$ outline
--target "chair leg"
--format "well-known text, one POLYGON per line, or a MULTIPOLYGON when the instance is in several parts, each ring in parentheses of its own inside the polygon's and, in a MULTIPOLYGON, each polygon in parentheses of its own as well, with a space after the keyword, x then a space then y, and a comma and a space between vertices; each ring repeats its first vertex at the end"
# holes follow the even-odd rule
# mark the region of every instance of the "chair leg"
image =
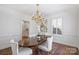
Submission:
POLYGON ((51 55, 52 50, 48 52, 48 55, 51 55))
POLYGON ((47 55, 50 55, 50 52, 48 50, 47 55))
POLYGON ((51 55, 51 52, 48 52, 48 55, 51 55))

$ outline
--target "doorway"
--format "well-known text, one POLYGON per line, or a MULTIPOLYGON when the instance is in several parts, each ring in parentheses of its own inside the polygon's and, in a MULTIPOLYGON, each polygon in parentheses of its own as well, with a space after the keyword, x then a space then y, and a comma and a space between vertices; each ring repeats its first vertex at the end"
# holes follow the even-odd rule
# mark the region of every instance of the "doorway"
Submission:
POLYGON ((21 24, 21 30, 22 28, 21 32, 22 32, 21 38, 22 36, 21 40, 21 44, 24 45, 28 43, 29 41, 29 21, 23 20, 21 24))
POLYGON ((29 21, 27 21, 23 20, 22 27, 22 37, 28 37, 29 35, 29 21))

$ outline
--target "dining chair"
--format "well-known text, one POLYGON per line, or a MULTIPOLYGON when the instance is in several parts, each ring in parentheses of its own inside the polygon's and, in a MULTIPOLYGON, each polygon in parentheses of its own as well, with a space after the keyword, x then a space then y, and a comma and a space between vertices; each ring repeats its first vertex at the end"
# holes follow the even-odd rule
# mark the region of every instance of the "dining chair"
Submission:
POLYGON ((45 42, 38 46, 38 48, 48 53, 49 54, 51 54, 52 48, 53 36, 49 37, 48 37, 46 42, 45 42))
POLYGON ((11 47, 12 51, 12 55, 31 55, 32 53, 32 49, 27 47, 19 47, 18 42, 13 41, 15 40, 10 40, 11 47))

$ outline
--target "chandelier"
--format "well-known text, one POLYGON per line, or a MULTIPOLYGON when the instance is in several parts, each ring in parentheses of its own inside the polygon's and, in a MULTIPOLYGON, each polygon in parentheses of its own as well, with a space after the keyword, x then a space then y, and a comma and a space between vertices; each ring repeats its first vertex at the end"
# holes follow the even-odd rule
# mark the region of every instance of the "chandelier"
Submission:
POLYGON ((46 29, 47 27, 47 23, 41 13, 39 9, 39 4, 36 4, 37 9, 36 12, 32 18, 32 20, 33 20, 38 24, 41 26, 41 25, 45 27, 46 29))

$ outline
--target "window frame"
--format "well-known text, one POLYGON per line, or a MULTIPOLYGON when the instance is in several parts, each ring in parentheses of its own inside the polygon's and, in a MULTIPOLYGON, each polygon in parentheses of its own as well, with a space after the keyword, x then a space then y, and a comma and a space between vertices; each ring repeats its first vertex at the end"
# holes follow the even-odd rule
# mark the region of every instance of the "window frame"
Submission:
MULTIPOLYGON (((62 35, 63 33, 63 17, 55 17, 53 18, 52 19, 52 23, 53 23, 54 18, 55 19, 62 19, 62 24, 61 28, 58 28, 61 30, 61 34, 58 34, 57 31, 57 27, 58 29, 57 25, 58 21, 56 20, 56 33, 52 33, 55 35, 62 35)), ((54 30, 54 25, 52 24, 53 27, 54 30)))

